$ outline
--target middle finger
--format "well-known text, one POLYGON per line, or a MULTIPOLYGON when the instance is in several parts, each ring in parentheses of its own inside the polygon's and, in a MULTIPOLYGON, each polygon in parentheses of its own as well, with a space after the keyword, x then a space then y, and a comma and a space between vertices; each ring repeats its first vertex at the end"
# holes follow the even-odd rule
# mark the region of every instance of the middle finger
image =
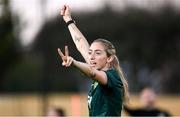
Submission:
POLYGON ((69 56, 69 53, 68 46, 65 46, 65 56, 69 56))

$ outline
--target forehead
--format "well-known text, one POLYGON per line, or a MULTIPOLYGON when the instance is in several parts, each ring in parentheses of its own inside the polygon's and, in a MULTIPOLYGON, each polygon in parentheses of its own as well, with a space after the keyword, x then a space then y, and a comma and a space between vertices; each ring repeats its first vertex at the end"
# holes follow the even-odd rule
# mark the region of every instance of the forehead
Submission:
POLYGON ((89 49, 92 50, 104 50, 105 49, 104 45, 100 42, 93 42, 90 47, 89 49))

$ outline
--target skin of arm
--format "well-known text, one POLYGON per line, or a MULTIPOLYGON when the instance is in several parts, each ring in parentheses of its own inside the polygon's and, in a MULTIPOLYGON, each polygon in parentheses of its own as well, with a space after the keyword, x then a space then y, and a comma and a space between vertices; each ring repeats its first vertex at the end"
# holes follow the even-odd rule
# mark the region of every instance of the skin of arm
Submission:
MULTIPOLYGON (((89 62, 88 58, 89 44, 87 40, 77 27, 74 23, 72 23, 68 25, 68 28, 69 30, 74 43, 75 43, 76 47, 83 57, 88 64, 89 62)), ((72 20, 71 15, 70 9, 68 5, 64 5, 64 6, 61 10, 61 15, 62 15, 64 20, 66 23, 71 20, 72 20)))
POLYGON ((89 45, 89 44, 86 39, 76 26, 73 22, 72 24, 69 25, 68 28, 72 37, 73 40, 78 50, 81 54, 87 63, 89 63, 88 57, 89 45))
MULTIPOLYGON (((72 23, 68 25, 68 28, 69 30, 74 43, 75 43, 76 47, 83 57, 85 59, 86 63, 80 62, 73 59, 72 58, 67 56, 63 58, 65 58, 68 60, 63 60, 63 65, 67 67, 68 67, 72 64, 74 66, 86 75, 91 78, 99 82, 99 83, 104 85, 107 84, 107 77, 105 72, 104 71, 100 71, 95 69, 92 69, 89 64, 89 60, 88 55, 90 45, 89 44, 87 40, 77 27, 75 24, 76 23, 72 23), (70 58, 71 58, 71 60, 67 59, 70 58)), ((64 5, 62 8, 60 13, 66 23, 71 20, 72 20, 71 15, 70 9, 68 5, 64 5)))
POLYGON ((72 61, 73 66, 77 68, 87 76, 92 79, 95 80, 101 84, 106 85, 107 83, 107 77, 104 71, 101 71, 91 68, 89 64, 77 61, 73 59, 73 63, 72 61))
POLYGON ((106 83, 107 85, 107 77, 104 71, 100 71, 92 68, 91 67, 88 63, 84 63, 79 61, 74 60, 71 56, 69 56, 68 48, 69 47, 65 46, 65 54, 63 54, 61 50, 58 47, 58 52, 62 60, 62 65, 66 67, 74 66, 75 67, 81 71, 83 73, 90 78, 95 80, 101 84, 105 85, 106 83))

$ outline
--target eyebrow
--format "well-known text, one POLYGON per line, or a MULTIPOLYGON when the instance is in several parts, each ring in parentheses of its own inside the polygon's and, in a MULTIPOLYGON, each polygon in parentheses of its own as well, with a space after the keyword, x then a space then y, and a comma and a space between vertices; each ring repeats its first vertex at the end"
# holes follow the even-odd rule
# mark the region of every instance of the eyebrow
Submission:
MULTIPOLYGON (((93 50, 97 52, 98 51, 103 51, 105 50, 96 49, 98 50, 93 50)), ((90 49, 89 49, 89 51, 94 51, 90 49)))

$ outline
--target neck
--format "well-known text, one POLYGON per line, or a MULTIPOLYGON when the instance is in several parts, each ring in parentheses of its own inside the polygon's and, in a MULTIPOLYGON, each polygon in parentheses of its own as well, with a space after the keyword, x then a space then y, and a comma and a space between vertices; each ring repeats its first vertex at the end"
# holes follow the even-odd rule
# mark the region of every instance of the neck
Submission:
POLYGON ((106 63, 105 67, 100 70, 106 71, 113 68, 114 67, 111 67, 109 63, 106 63))

